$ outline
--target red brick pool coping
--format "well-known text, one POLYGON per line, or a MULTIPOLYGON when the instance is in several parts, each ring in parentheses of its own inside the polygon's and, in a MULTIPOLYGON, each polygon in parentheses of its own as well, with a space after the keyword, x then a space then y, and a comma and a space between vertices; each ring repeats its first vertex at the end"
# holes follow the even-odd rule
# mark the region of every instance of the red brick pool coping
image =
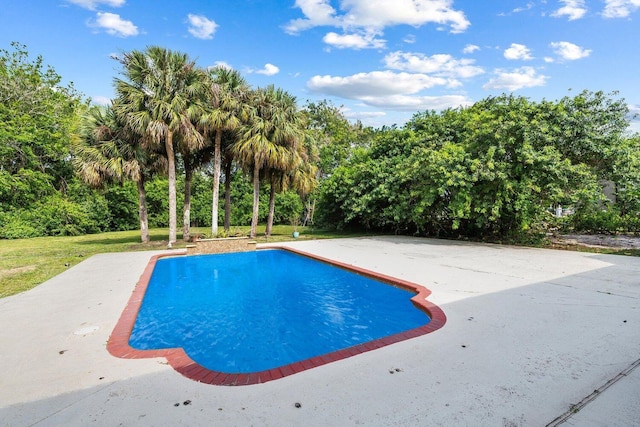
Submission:
POLYGON ((234 386, 257 384, 279 379, 302 371, 340 360, 402 341, 424 335, 437 330, 444 326, 446 319, 444 312, 436 305, 426 300, 431 291, 420 285, 301 251, 287 247, 277 246, 270 246, 269 249, 282 249, 349 270, 354 272, 417 293, 411 299, 415 306, 424 311, 432 319, 429 323, 420 327, 308 359, 264 371, 251 373, 228 373, 210 370, 193 361, 182 348, 175 348, 155 350, 137 350, 129 345, 129 339, 150 279, 158 258, 185 255, 185 251, 156 255, 152 257, 136 285, 128 302, 107 343, 107 349, 113 356, 130 359, 164 357, 175 370, 186 377, 205 384, 234 386))

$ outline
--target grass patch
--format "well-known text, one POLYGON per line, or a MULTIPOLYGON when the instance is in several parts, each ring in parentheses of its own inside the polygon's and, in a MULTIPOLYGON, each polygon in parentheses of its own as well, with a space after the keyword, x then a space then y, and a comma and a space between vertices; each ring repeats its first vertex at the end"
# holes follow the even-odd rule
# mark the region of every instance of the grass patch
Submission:
MULTIPOLYGON (((151 242, 147 244, 140 244, 140 234, 138 230, 65 237, 46 237, 10 240, 0 240, 0 298, 16 294, 30 289, 51 278, 91 256, 100 253, 133 251, 160 250, 168 248, 168 229, 163 229, 150 229, 151 242)), ((310 227, 297 227, 300 234, 299 240, 319 239, 362 236, 364 234, 353 234, 315 230, 310 227)), ((271 238, 264 237, 264 226, 259 227, 257 241, 261 243, 291 241, 293 228, 283 225, 274 227, 271 238)), ((231 230, 232 235, 249 235, 250 227, 236 227, 231 230)), ((209 230, 205 228, 193 228, 191 232, 206 235, 209 230)), ((186 244, 179 233, 178 242, 173 248, 184 248, 186 244)))
POLYGON ((577 244, 562 244, 550 242, 540 246, 540 247, 548 249, 564 250, 580 252, 627 256, 640 257, 640 249, 623 248, 603 247, 590 246, 577 244))

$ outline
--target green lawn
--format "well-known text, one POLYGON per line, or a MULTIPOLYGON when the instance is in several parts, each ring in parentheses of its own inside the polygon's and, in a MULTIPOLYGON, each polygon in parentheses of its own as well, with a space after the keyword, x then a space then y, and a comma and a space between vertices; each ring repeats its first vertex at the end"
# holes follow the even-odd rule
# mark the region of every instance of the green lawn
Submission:
MULTIPOLYGON (((168 229, 152 229, 150 233, 152 242, 147 245, 140 244, 139 230, 133 231, 114 232, 70 237, 47 237, 12 240, 0 240, 0 298, 26 291, 51 278, 88 257, 98 253, 166 249, 168 241, 168 229)), ((261 243, 293 240, 291 226, 275 226, 270 239, 264 238, 264 225, 258 231, 257 241, 261 243)), ((309 227, 298 227, 300 234, 299 239, 318 239, 354 236, 349 234, 313 230, 309 227)), ((249 235, 249 227, 235 227, 230 231, 235 235, 249 235)), ((186 244, 180 240, 182 236, 178 235, 178 244, 173 248, 183 248, 186 244)), ((206 234, 208 230, 195 228, 191 232, 206 234)))

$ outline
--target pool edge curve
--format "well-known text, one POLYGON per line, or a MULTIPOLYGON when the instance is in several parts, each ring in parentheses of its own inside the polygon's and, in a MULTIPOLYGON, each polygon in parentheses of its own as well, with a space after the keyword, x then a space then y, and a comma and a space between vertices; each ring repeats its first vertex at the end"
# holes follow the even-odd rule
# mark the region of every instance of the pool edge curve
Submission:
POLYGON ((278 249, 287 251, 342 268, 416 293, 411 299, 412 303, 427 314, 431 320, 426 325, 322 355, 263 371, 248 373, 227 373, 211 370, 200 365, 191 359, 182 348, 177 348, 146 350, 139 350, 129 346, 129 339, 156 263, 159 258, 186 255, 186 251, 179 251, 152 256, 135 286, 131 296, 112 332, 107 343, 107 350, 112 356, 128 359, 150 358, 163 357, 178 372, 185 377, 205 384, 230 386, 260 384, 277 379, 393 344, 433 332, 443 327, 446 322, 446 316, 441 308, 427 300, 432 291, 421 285, 327 258, 282 245, 270 245, 259 249, 278 249))

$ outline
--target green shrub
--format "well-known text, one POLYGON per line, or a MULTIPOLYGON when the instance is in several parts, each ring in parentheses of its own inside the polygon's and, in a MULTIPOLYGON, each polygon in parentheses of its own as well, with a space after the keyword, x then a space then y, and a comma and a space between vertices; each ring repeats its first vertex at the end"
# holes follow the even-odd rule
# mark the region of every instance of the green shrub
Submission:
POLYGON ((0 214, 0 239, 15 239, 35 237, 43 235, 44 231, 35 224, 31 218, 31 213, 27 211, 12 211, 14 212, 0 214))
POLYGON ((168 207, 168 182, 166 178, 157 178, 147 183, 145 187, 146 191, 149 228, 156 228, 167 227, 169 222, 168 207))
MULTIPOLYGON (((202 173, 195 173, 192 178, 191 193, 191 211, 190 213, 191 225, 197 227, 206 227, 211 225, 212 205, 212 180, 206 175, 202 173)), ((223 221, 223 203, 224 193, 223 184, 221 184, 220 192, 219 213, 219 224, 223 221)), ((180 211, 181 206, 177 207, 180 211)))
POLYGON ((281 193, 276 194, 275 201, 274 224, 289 224, 292 218, 300 218, 303 212, 304 207, 299 195, 292 191, 286 191, 281 193))
POLYGON ((597 210, 593 210, 582 213, 579 212, 570 216, 570 223, 575 231, 590 233, 614 234, 620 231, 624 231, 624 221, 620 214, 618 209, 614 206, 610 206, 605 209, 597 210))
POLYGON ((104 196, 109 214, 108 230, 112 231, 119 231, 132 230, 139 227, 139 218, 138 197, 135 182, 128 181, 122 185, 118 185, 111 187, 105 191, 104 196))
POLYGON ((99 225, 91 216, 83 206, 68 199, 63 198, 56 194, 41 201, 33 212, 33 218, 45 231, 45 235, 78 235, 86 233, 94 233, 100 231, 99 225))

